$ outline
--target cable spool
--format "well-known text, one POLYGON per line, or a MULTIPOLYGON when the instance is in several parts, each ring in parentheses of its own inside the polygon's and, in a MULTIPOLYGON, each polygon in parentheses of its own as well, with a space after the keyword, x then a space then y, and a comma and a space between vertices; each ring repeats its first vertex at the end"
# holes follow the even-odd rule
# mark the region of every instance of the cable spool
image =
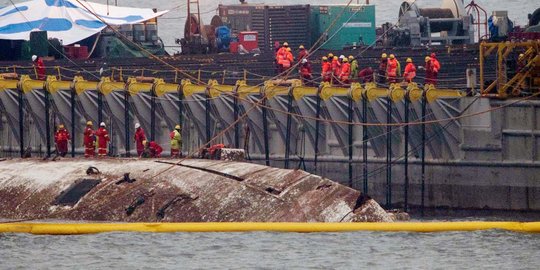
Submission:
MULTIPOLYGON (((453 13, 451 9, 437 8, 421 8, 417 10, 419 11, 420 16, 431 19, 453 19, 454 17, 453 13)), ((454 22, 433 22, 430 24, 431 32, 451 31, 453 28, 454 22)))

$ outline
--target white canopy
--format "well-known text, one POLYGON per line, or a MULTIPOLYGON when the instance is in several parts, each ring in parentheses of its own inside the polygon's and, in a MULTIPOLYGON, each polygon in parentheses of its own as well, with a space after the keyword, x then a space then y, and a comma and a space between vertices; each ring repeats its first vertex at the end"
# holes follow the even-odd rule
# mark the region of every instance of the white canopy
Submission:
POLYGON ((62 41, 64 45, 71 44, 86 38, 99 32, 107 26, 99 19, 87 10, 90 10, 97 15, 108 24, 113 25, 133 24, 142 22, 162 15, 168 12, 168 10, 158 12, 148 9, 110 6, 78 0, 34 0, 4 7, 0 9, 0 39, 15 40, 29 40, 31 31, 48 31, 48 38, 56 38, 62 41))

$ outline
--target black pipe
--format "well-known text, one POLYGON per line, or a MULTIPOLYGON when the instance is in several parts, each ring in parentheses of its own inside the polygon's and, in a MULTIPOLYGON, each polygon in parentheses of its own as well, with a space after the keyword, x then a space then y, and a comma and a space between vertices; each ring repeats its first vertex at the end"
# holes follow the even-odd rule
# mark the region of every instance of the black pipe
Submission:
POLYGON ((362 100, 362 119, 363 127, 362 125, 363 133, 363 146, 362 144, 363 150, 363 190, 364 194, 368 194, 368 156, 367 152, 368 150, 368 146, 367 144, 369 139, 367 123, 367 105, 368 107, 367 101, 368 103, 367 98, 364 97, 362 100))
POLYGON ((320 120, 319 120, 321 113, 321 99, 320 95, 321 89, 319 88, 317 93, 316 102, 316 118, 315 129, 315 133, 314 160, 314 172, 317 173, 317 168, 319 149, 319 140, 320 124, 320 120))
POLYGON ((266 166, 270 166, 269 144, 268 124, 267 115, 267 111, 266 106, 267 102, 265 97, 263 97, 263 99, 262 103, 263 107, 261 107, 262 112, 263 128, 264 145, 265 151, 265 162, 266 166))
POLYGON ((150 139, 151 141, 155 141, 156 125, 156 96, 154 87, 152 87, 151 92, 151 98, 150 102, 151 112, 150 119, 151 125, 150 129, 151 129, 150 135, 150 139))
POLYGON ((131 140, 130 135, 130 129, 129 124, 130 126, 129 106, 129 102, 128 100, 129 96, 129 93, 126 89, 124 92, 124 118, 125 126, 124 124, 125 132, 125 145, 126 157, 130 157, 130 144, 131 140))
POLYGON ((404 207, 403 211, 407 212, 408 210, 408 197, 409 179, 408 166, 409 166, 408 162, 409 144, 409 112, 410 100, 408 94, 407 95, 405 99, 405 111, 404 120, 406 124, 404 127, 404 176, 405 178, 404 183, 405 181, 404 188, 404 207))
POLYGON ((47 157, 51 157, 51 138, 50 117, 50 106, 49 93, 45 87, 43 88, 44 94, 45 113, 46 137, 46 141, 47 157))
POLYGON ((392 121, 391 116, 392 118, 392 101, 390 97, 387 97, 386 100, 387 119, 386 132, 386 180, 387 189, 386 196, 386 206, 389 210, 392 206, 392 186, 391 188, 392 180, 392 170, 391 172, 392 166, 391 162, 392 156, 392 128, 390 125, 392 121))
POLYGON ((348 149, 349 159, 348 163, 349 179, 349 187, 353 188, 353 167, 352 163, 353 157, 353 123, 352 125, 353 119, 353 101, 352 97, 348 97, 348 123, 349 121, 348 128, 348 149))
POLYGON ((422 144, 421 149, 421 215, 424 216, 425 196, 425 164, 426 144, 425 146, 426 140, 426 129, 425 122, 427 101, 426 99, 425 92, 422 98, 422 114, 421 135, 422 144))
POLYGON ((285 143, 285 155, 284 168, 287 169, 289 168, 290 146, 291 134, 292 118, 292 114, 291 116, 292 110, 292 91, 288 96, 288 101, 287 108, 288 112, 287 117, 285 143))
POLYGON ((206 146, 210 146, 212 145, 211 138, 211 133, 210 122, 211 124, 210 117, 210 103, 209 96, 207 96, 207 97, 205 100, 205 118, 206 134, 206 138, 205 142, 209 144, 209 145, 206 146))
POLYGON ((73 88, 70 94, 71 112, 71 156, 74 157, 75 157, 75 144, 76 140, 75 123, 75 91, 73 88))
POLYGON ((234 113, 234 119, 235 123, 234 130, 234 138, 235 148, 240 148, 240 123, 237 122, 239 117, 239 112, 238 95, 236 92, 233 98, 234 100, 234 109, 233 107, 234 113))
POLYGON ((97 94, 98 116, 98 121, 99 123, 103 122, 103 95, 99 90, 97 94))
POLYGON ((23 121, 24 115, 23 92, 22 90, 19 90, 18 98, 19 116, 19 135, 20 147, 20 151, 21 159, 24 155, 24 119, 23 121))

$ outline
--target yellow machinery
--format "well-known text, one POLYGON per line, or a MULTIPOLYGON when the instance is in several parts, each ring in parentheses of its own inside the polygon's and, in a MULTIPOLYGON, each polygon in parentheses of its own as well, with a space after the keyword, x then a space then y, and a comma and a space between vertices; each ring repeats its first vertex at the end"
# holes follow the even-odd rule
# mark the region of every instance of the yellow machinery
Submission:
POLYGON ((540 89, 540 41, 534 41, 518 42, 480 43, 480 73, 481 91, 482 95, 493 95, 499 98, 506 98, 511 96, 515 96, 538 93, 540 89), (484 83, 492 80, 488 78, 486 70, 486 63, 491 59, 496 59, 495 79, 488 85, 484 83))

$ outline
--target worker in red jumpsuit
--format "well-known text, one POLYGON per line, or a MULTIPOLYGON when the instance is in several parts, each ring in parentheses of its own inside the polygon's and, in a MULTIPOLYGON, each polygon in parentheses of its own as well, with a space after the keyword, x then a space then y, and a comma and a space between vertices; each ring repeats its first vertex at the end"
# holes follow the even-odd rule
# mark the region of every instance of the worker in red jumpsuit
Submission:
POLYGON ((348 58, 343 58, 343 64, 342 62, 341 72, 339 76, 339 80, 340 80, 342 84, 350 84, 350 80, 349 79, 351 71, 351 66, 348 60, 348 58))
POLYGON ((435 53, 431 53, 430 57, 431 61, 432 69, 432 80, 434 85, 436 85, 438 74, 441 68, 441 65, 439 61, 437 60, 436 55, 435 53))
POLYGON ((45 66, 41 58, 36 55, 32 55, 32 61, 36 69, 37 76, 38 80, 44 80, 46 79, 45 70, 45 66))
POLYGON ((388 61, 386 53, 383 53, 380 60, 378 72, 377 82, 382 84, 386 83, 386 81, 387 73, 386 75, 387 69, 388 61))
POLYGON ((430 58, 431 57, 427 56, 425 58, 425 65, 423 68, 425 71, 425 77, 424 84, 426 85, 431 84, 435 85, 435 81, 433 76, 433 72, 434 68, 430 58))
POLYGON ((326 56, 323 56, 322 59, 321 74, 323 82, 330 82, 331 80, 331 73, 332 75, 331 65, 326 56))
POLYGON ((416 68, 411 58, 407 58, 406 61, 407 64, 404 71, 404 79, 407 83, 411 83, 414 78, 415 78, 416 74, 416 68))
POLYGON ((334 56, 331 63, 332 75, 332 82, 339 79, 339 76, 341 72, 341 64, 339 61, 337 56, 334 56))
POLYGON ((370 67, 369 67, 362 69, 358 74, 358 76, 359 80, 363 83, 373 82, 374 80, 374 70, 370 67))
POLYGON ((96 139, 94 130, 93 129, 93 125, 92 121, 87 121, 86 126, 86 127, 83 134, 84 136, 83 142, 85 150, 84 154, 85 158, 94 157, 95 153, 95 143, 96 139))
POLYGON ((163 150, 163 148, 158 144, 154 141, 146 142, 148 141, 143 141, 143 145, 145 146, 145 156, 151 158, 160 158, 163 150))
POLYGON ((140 158, 143 153, 145 148, 143 142, 147 140, 146 139, 145 133, 139 123, 136 123, 135 126, 136 131, 135 132, 134 139, 136 143, 137 153, 137 154, 140 158))
POLYGON ((305 48, 304 45, 300 45, 299 47, 298 60, 299 62, 303 61, 301 60, 308 57, 308 52, 305 48))
POLYGON ((397 81, 397 71, 398 65, 397 60, 396 60, 394 55, 392 54, 390 54, 387 65, 387 73, 388 83, 396 83, 397 81))
POLYGON ((63 157, 67 154, 68 148, 68 141, 70 140, 70 136, 68 132, 65 128, 63 124, 60 124, 56 133, 55 134, 55 141, 57 152, 59 156, 63 157))
POLYGON ((110 140, 108 132, 106 128, 106 124, 103 122, 100 123, 100 127, 96 132, 97 139, 98 153, 98 157, 102 157, 107 156, 108 146, 108 144, 110 140))
POLYGON ((304 59, 301 60, 300 69, 301 78, 304 85, 311 85, 312 79, 313 81, 312 70, 311 65, 308 60, 304 58, 304 59))

